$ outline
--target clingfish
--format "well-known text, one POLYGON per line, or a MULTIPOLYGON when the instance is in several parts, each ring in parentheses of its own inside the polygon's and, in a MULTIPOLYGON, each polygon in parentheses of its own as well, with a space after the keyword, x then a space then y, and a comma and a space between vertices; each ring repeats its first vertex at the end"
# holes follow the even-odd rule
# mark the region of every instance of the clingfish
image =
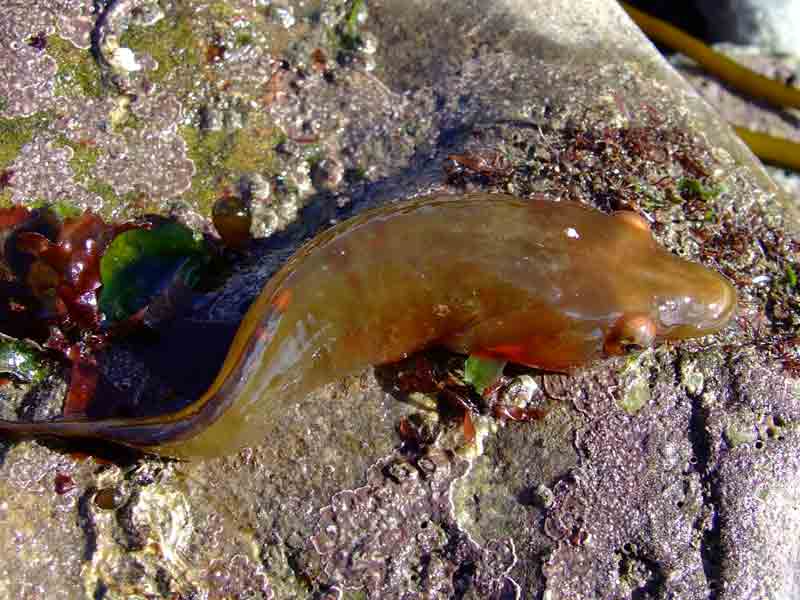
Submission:
POLYGON ((0 435, 76 437, 106 440, 154 453, 187 459, 224 455, 264 441, 265 424, 288 405, 326 383, 374 365, 396 361, 426 347, 438 345, 456 352, 487 356, 562 373, 605 356, 621 354, 631 347, 647 347, 657 342, 706 335, 724 328, 736 306, 736 291, 720 274, 671 254, 655 242, 644 219, 630 211, 608 215, 572 202, 552 202, 478 193, 459 196, 433 196, 395 203, 359 215, 332 227, 308 242, 269 280, 244 317, 215 380, 202 396, 179 411, 154 417, 89 420, 66 419, 29 423, 0 421, 0 435))

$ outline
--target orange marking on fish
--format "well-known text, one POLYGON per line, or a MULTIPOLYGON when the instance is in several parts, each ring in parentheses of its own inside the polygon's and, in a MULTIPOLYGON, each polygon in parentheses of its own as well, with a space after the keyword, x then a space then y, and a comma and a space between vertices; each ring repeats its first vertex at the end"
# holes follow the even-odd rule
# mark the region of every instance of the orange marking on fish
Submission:
POLYGON ((529 353, 524 345, 498 345, 472 354, 483 355, 490 358, 501 359, 520 364, 527 364, 529 357, 529 353))
POLYGON ((465 410, 464 414, 463 423, 463 434, 465 439, 468 444, 474 444, 476 437, 476 430, 472 419, 470 414, 468 410, 465 410))
POLYGON ((292 299, 292 290, 289 288, 280 291, 273 300, 272 303, 273 307, 280 312, 284 312, 290 303, 292 299))

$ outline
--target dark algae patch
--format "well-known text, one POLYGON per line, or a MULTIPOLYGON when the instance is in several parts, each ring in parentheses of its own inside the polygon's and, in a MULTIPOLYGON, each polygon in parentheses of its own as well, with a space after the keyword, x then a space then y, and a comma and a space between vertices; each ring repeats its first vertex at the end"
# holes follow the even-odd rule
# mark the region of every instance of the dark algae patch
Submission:
POLYGON ((86 414, 100 382, 97 357, 113 341, 171 319, 189 298, 211 260, 210 247, 186 227, 175 222, 158 218, 111 225, 92 212, 80 213, 69 205, 43 205, 32 209, 19 207, 0 210, 0 235, 3 239, 0 290, 0 327, 3 331, 0 366, 0 373, 9 374, 22 381, 34 381, 41 377, 34 349, 47 354, 70 367, 69 387, 64 405, 64 415, 86 414), (32 346, 13 338, 31 338, 41 345, 32 346))

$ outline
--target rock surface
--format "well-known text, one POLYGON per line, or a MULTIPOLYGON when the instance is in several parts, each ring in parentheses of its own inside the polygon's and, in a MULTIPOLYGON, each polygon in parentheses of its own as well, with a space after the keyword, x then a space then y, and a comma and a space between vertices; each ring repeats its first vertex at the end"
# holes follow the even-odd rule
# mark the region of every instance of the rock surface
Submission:
POLYGON ((191 464, 138 457, 111 463, 73 456, 54 443, 0 443, 0 596, 27 598, 654 598, 795 598, 798 588, 798 366, 797 212, 726 125, 660 57, 613 1, 397 1, 110 0, 98 15, 93 0, 42 0, 12 3, 0 16, 0 170, 6 172, 3 203, 67 202, 119 220, 151 211, 175 215, 198 230, 209 230, 211 203, 225 193, 251 195, 256 235, 264 238, 195 317, 236 320, 267 278, 303 240, 326 224, 382 202, 418 194, 482 189, 581 201, 607 211, 631 206, 649 218, 659 241, 685 257, 712 265, 736 283, 741 305, 738 318, 720 335, 592 365, 570 376, 535 373, 540 400, 549 399, 550 413, 540 421, 506 425, 479 416, 477 448, 421 398, 404 403, 396 373, 372 370, 332 383, 264 425, 264 444, 231 457, 191 464), (402 452, 396 430, 401 418, 422 416, 439 435, 432 447, 402 452), (490 157, 505 168, 483 173, 453 164, 447 156, 490 157))

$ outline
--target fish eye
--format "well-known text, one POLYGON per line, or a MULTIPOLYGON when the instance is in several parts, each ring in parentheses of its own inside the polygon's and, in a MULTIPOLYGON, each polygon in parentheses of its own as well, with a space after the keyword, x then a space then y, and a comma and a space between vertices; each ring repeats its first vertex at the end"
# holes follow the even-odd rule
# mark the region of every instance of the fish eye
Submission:
POLYGON ((646 347, 636 343, 622 343, 622 349, 625 354, 642 351, 647 348, 646 347))
POLYGON ((626 315, 621 317, 609 333, 604 343, 604 350, 608 355, 623 354, 632 351, 645 349, 654 343, 656 336, 656 324, 651 318, 645 315, 626 315))

